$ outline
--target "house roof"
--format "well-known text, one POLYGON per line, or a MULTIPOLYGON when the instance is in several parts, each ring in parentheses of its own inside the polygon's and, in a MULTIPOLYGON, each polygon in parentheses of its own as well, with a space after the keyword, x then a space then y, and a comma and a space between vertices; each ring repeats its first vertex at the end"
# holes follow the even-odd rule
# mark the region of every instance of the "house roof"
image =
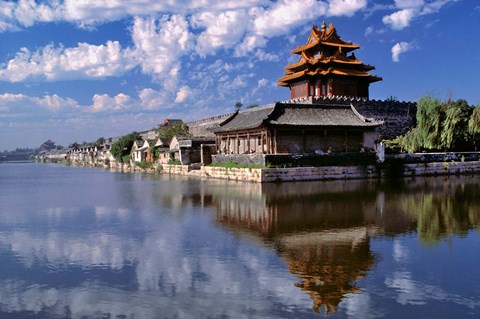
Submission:
POLYGON ((243 110, 235 114, 225 122, 221 124, 220 128, 215 130, 216 133, 254 129, 263 125, 270 126, 308 126, 337 127, 374 127, 383 124, 383 122, 366 118, 359 114, 352 105, 326 105, 304 104, 298 104, 276 103, 277 104, 247 110, 243 110))
POLYGON ((240 130, 249 129, 255 128, 261 126, 275 108, 275 105, 268 105, 266 106, 256 107, 235 112, 234 114, 222 123, 221 123, 219 128, 215 129, 214 132, 219 132, 240 130))
POLYGON ((360 127, 377 126, 383 123, 370 119, 364 118, 353 109, 353 106, 349 107, 342 106, 322 107, 307 105, 280 104, 275 110, 268 124, 275 125, 302 126, 339 126, 360 127))

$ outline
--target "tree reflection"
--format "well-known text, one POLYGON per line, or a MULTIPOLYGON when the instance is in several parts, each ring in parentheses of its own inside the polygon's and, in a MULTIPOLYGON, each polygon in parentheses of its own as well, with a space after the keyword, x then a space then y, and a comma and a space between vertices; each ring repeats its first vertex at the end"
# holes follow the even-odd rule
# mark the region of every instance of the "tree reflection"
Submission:
POLYGON ((426 188, 430 188, 428 192, 422 192, 408 196, 403 196, 397 200, 400 206, 406 215, 416 220, 417 224, 417 233, 422 242, 428 245, 432 245, 452 236, 465 235, 470 229, 480 229, 480 199, 475 195, 480 193, 480 186, 476 183, 471 183, 471 180, 460 177, 455 184, 450 179, 448 182, 444 179, 437 179, 426 188))

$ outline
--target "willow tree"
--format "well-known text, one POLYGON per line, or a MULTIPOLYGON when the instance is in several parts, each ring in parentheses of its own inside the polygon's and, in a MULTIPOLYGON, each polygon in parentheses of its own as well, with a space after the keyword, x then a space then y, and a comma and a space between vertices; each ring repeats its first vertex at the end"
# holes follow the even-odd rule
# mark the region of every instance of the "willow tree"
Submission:
POLYGON ((473 145, 475 146, 475 149, 477 149, 480 143, 480 106, 475 106, 477 107, 474 107, 468 123, 468 131, 471 136, 473 145))
POLYGON ((445 105, 439 100, 430 96, 426 96, 421 98, 417 104, 417 112, 416 116, 417 122, 417 127, 413 129, 404 136, 401 141, 401 144, 404 149, 409 152, 414 152, 423 149, 441 149, 442 147, 441 139, 442 127, 442 123, 445 117, 445 105))
POLYGON ((140 135, 139 133, 135 131, 122 137, 112 144, 110 151, 117 161, 122 162, 123 162, 123 157, 129 154, 135 140, 140 139, 140 135))
POLYGON ((445 117, 441 134, 441 143, 444 149, 454 149, 460 147, 465 147, 469 139, 468 124, 472 109, 465 100, 461 99, 455 102, 446 103, 446 108, 445 117))

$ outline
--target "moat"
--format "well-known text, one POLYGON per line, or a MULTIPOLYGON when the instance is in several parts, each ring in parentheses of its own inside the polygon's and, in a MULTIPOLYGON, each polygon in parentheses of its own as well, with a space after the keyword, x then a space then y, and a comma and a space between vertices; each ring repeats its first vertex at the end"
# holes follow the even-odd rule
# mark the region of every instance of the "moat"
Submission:
POLYGON ((9 163, 0 165, 0 266, 0 318, 323 318, 444 318, 478 318, 480 314, 480 281, 477 273, 480 263, 480 176, 421 177, 390 180, 351 180, 271 184, 240 183, 175 176, 111 172, 102 169, 48 164, 9 163))

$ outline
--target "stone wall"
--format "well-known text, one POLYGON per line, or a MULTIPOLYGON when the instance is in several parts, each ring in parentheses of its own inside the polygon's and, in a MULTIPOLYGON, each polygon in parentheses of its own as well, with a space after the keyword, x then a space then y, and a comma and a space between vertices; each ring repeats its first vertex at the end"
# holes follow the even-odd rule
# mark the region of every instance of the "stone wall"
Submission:
POLYGON ((191 170, 187 165, 163 165, 162 173, 166 173, 190 176, 248 182, 263 183, 322 180, 355 179, 382 178, 400 177, 421 176, 451 175, 470 174, 480 174, 480 161, 473 161, 471 162, 463 162, 423 163, 405 164, 395 168, 398 171, 393 175, 387 172, 388 168, 378 165, 354 166, 336 166, 314 167, 278 168, 231 168, 204 166, 196 170, 191 170))
POLYGON ((393 139, 398 136, 403 135, 416 125, 416 103, 412 102, 404 102, 385 100, 386 101, 368 100, 353 101, 352 103, 355 108, 361 115, 366 117, 384 121, 384 125, 380 126, 377 130, 379 132, 382 139, 393 139))

